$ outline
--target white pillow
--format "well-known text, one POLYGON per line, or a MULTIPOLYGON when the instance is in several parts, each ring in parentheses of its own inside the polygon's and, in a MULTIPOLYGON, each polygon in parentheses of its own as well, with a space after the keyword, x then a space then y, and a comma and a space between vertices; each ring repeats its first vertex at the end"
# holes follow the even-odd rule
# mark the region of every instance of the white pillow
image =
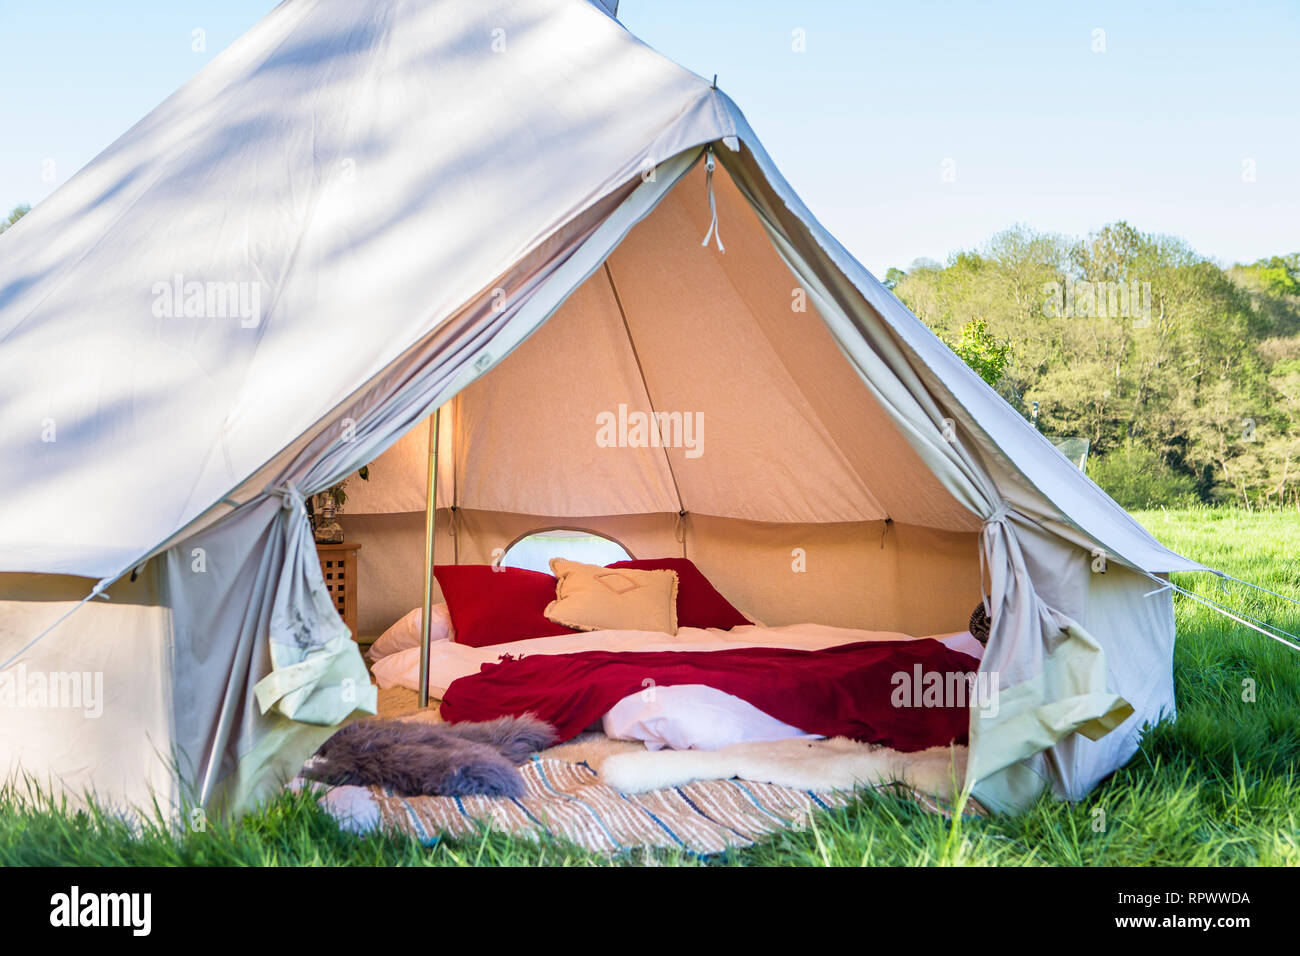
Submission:
POLYGON ((816 739, 819 735, 806 733, 769 715, 743 699, 706 685, 658 686, 634 693, 622 699, 602 717, 602 725, 606 736, 612 739, 643 741, 648 750, 673 749, 715 750, 740 743, 773 741, 793 738, 816 739))
MULTIPOLYGON (((374 662, 394 653, 420 645, 422 619, 422 608, 417 607, 405 615, 381 635, 371 646, 366 655, 367 660, 374 662)), ((431 608, 430 642, 450 640, 453 638, 453 630, 448 609, 446 603, 438 603, 431 608)))

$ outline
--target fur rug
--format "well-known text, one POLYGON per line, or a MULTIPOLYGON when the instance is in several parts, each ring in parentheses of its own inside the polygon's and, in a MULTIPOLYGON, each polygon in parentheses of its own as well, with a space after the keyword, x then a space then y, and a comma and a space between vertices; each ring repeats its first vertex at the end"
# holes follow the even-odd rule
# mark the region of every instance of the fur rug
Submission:
POLYGON ((524 793, 524 783, 516 767, 532 754, 556 742, 554 727, 528 716, 475 723, 429 723, 393 720, 366 720, 346 726, 324 743, 303 769, 302 777, 333 785, 379 786, 391 789, 396 796, 485 796, 518 797, 524 793))
POLYGON ((790 740, 732 745, 715 751, 675 750, 632 752, 610 755, 599 766, 600 781, 623 793, 638 793, 684 785, 695 781, 737 778, 810 791, 829 791, 900 782, 922 793, 950 802, 960 790, 965 776, 967 747, 937 747, 914 753, 905 753, 841 738, 825 740, 790 740))

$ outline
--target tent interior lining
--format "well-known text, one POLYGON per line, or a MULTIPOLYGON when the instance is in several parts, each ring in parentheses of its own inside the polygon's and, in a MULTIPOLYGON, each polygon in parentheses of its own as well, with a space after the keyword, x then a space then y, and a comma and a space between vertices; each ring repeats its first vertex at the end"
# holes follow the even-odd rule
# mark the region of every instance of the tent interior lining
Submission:
MULTIPOLYGON (((702 162, 681 180, 541 326, 514 351, 446 404, 440 417, 436 560, 440 563, 488 563, 521 534, 553 526, 581 527, 612 536, 643 557, 686 554, 739 605, 768 625, 808 621, 928 634, 962 628, 980 595, 978 518, 953 498, 898 431, 841 352, 801 284, 774 249, 755 212, 723 168, 714 171, 713 186, 725 251, 700 244, 711 223, 705 170, 702 162)), ((370 480, 350 479, 343 526, 360 551, 360 633, 372 637, 420 602, 428 427, 426 418, 370 464, 370 480)))

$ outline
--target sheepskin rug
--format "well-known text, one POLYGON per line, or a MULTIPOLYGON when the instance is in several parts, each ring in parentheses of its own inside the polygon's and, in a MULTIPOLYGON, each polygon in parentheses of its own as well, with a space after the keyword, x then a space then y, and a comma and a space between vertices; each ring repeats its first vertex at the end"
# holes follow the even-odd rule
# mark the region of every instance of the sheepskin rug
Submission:
POLYGON ((337 786, 377 786, 391 789, 400 796, 484 796, 521 797, 525 784, 516 767, 536 752, 556 743, 555 728, 529 715, 504 717, 489 721, 452 724, 388 720, 365 720, 347 725, 326 741, 300 772, 302 777, 337 786))
POLYGON ((638 793, 684 785, 695 781, 737 778, 811 791, 849 790, 855 787, 899 783, 936 798, 950 803, 963 786, 968 748, 963 746, 937 747, 909 754, 844 738, 822 740, 795 739, 734 745, 713 751, 675 750, 629 752, 609 755, 599 764, 600 781, 623 793, 638 793))

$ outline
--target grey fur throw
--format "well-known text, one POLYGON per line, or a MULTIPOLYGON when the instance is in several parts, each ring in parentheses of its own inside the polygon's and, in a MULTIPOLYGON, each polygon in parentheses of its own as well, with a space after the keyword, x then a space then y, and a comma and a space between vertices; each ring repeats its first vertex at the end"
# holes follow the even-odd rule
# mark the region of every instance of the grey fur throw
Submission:
POLYGON ((368 720, 347 725, 325 742, 303 770, 303 777, 334 785, 374 785, 389 788, 398 796, 463 796, 476 795, 514 797, 523 795, 523 780, 516 767, 532 754, 556 742, 555 728, 528 715, 475 723, 435 724, 393 720, 368 720))

